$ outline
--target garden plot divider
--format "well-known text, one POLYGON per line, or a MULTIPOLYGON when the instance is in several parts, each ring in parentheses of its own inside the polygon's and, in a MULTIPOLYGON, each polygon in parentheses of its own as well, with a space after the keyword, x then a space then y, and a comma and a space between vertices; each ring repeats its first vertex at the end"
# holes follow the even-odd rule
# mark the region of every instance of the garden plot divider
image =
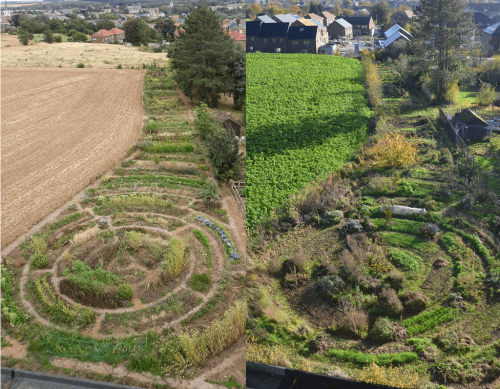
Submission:
POLYGON ((455 131, 454 127, 451 122, 451 116, 443 112, 441 108, 439 110, 439 118, 443 123, 445 128, 448 132, 451 138, 455 145, 457 145, 466 161, 472 168, 473 174, 477 177, 479 181, 483 183, 486 192, 490 198, 492 202, 497 208, 500 212, 500 195, 495 194, 490 187, 488 183, 489 175, 488 173, 483 171, 480 167, 476 165, 475 160, 475 156, 471 153, 469 148, 463 139, 459 135, 458 131, 455 131))

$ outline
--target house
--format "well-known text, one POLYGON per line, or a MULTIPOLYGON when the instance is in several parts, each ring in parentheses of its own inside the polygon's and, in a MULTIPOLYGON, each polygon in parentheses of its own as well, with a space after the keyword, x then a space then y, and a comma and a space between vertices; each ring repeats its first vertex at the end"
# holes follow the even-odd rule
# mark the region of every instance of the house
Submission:
POLYGON ((266 53, 287 53, 287 46, 288 32, 290 25, 289 23, 263 23, 261 26, 257 45, 258 49, 254 49, 254 51, 258 51, 266 53))
POLYGON ((230 37, 237 43, 241 44, 244 49, 246 46, 246 35, 242 34, 237 31, 231 31, 229 34, 230 37))
POLYGON ((323 17, 313 13, 311 13, 307 15, 306 14, 305 19, 315 20, 321 23, 322 24, 324 24, 323 17))
POLYGON ((475 25, 480 29, 484 29, 496 23, 490 18, 481 12, 477 11, 475 11, 473 15, 473 20, 475 25))
POLYGON ((344 17, 342 18, 352 25, 353 31, 353 36, 359 36, 364 35, 373 36, 375 31, 375 24, 371 16, 367 17, 344 17))
POLYGON ((98 31, 91 36, 91 43, 104 43, 106 44, 111 42, 116 43, 123 43, 124 37, 124 31, 116 27, 108 31, 104 29, 98 31))
POLYGON ((391 16, 391 23, 395 24, 399 24, 403 26, 411 22, 411 21, 414 16, 414 14, 412 10, 405 10, 403 11, 399 11, 395 13, 391 16))
POLYGON ((467 11, 477 11, 485 13, 485 14, 495 12, 499 13, 500 11, 500 3, 468 3, 466 10, 467 11))
POLYGON ((481 37, 486 43, 488 45, 492 46, 495 50, 499 48, 500 46, 500 22, 490 26, 485 29, 482 30, 481 37))
POLYGON ((12 10, 10 10, 4 9, 2 12, 2 16, 11 17, 12 15, 12 10))
POLYGON ((328 42, 328 36, 327 27, 322 23, 314 19, 309 19, 309 21, 315 24, 320 28, 320 32, 322 40, 328 42))
POLYGON ((340 38, 351 39, 353 38, 353 30, 352 25, 345 20, 341 18, 342 19, 337 19, 331 24, 327 28, 330 39, 336 39, 340 38))
POLYGON ((318 54, 318 48, 322 46, 327 43, 321 36, 321 29, 316 25, 314 26, 290 26, 289 31, 287 46, 287 53, 309 53, 318 54))
POLYGON ((275 21, 268 16, 267 15, 263 15, 261 16, 257 16, 255 20, 259 20, 263 22, 264 23, 276 23, 276 21, 275 21))
POLYGON ((488 137, 491 137, 491 127, 485 120, 481 118, 475 113, 468 108, 456 113, 453 119, 453 124, 456 132, 464 141, 471 140, 482 140, 488 137))
POLYGON ((387 38, 382 42, 383 47, 386 48, 390 46, 393 43, 399 40, 404 40, 408 42, 412 40, 413 40, 413 36, 407 31, 404 28, 397 24, 396 24, 391 27, 391 28, 384 32, 384 36, 387 38))
POLYGON ((312 19, 299 18, 292 23, 292 26, 313 26, 318 25, 311 20, 312 19))
POLYGON ((241 129, 241 125, 233 118, 229 112, 227 112, 219 111, 216 117, 217 121, 219 121, 228 132, 231 130, 233 131, 235 136, 240 137, 241 129))
POLYGON ((323 20, 325 27, 328 27, 335 19, 335 15, 332 14, 326 11, 322 11, 319 15, 320 16, 324 19, 323 20))
POLYGON ((278 23, 289 23, 291 24, 297 20, 295 16, 290 14, 281 14, 279 15, 274 15, 272 19, 278 23))

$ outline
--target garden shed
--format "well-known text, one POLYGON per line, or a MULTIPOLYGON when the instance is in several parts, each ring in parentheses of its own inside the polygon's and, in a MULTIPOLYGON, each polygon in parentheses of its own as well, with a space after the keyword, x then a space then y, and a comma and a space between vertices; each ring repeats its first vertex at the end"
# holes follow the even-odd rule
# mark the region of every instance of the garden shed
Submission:
POLYGON ((225 112, 221 111, 217 114, 217 120, 223 125, 225 129, 229 131, 230 129, 234 131, 235 136, 240 137, 240 135, 241 125, 233 118, 229 112, 225 112))
POLYGON ((456 113, 453 119, 453 123, 459 136, 464 140, 480 140, 491 137, 491 127, 485 120, 480 117, 474 112, 467 108, 456 113))

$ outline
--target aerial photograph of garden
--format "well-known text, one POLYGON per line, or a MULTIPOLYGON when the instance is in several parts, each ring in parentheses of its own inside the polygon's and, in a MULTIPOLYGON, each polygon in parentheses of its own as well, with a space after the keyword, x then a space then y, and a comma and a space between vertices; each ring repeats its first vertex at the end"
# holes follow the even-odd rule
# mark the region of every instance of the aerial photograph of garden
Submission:
MULTIPOLYGON (((485 121, 500 114, 493 86, 499 57, 480 63, 460 52, 442 58, 422 51, 430 42, 400 43, 384 50, 361 52, 359 58, 305 54, 247 53, 247 245, 251 266, 248 273, 247 361, 262 363, 399 388, 496 388, 500 383, 500 168, 500 132, 485 121), (460 62, 451 72, 455 80, 439 87, 440 61, 460 62)), ((420 25, 433 20, 428 1, 420 25)), ((469 20, 455 20, 468 28, 469 20)))

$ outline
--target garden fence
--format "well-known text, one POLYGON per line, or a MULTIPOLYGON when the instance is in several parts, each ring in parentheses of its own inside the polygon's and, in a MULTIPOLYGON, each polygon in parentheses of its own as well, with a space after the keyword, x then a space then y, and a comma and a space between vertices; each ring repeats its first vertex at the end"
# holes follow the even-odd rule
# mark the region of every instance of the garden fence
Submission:
POLYGON ((240 190, 243 189, 243 191, 246 187, 246 182, 242 181, 239 181, 235 182, 231 180, 230 184, 233 192, 244 215, 246 216, 246 206, 245 202, 240 194, 240 190))
POLYGON ((452 124, 451 119, 451 115, 445 113, 439 108, 439 116, 449 134, 451 139, 457 146, 464 158, 467 164, 471 167, 474 174, 484 186, 485 191, 500 212, 500 196, 494 193, 489 184, 489 174, 476 164, 475 160, 475 156, 471 153, 469 148, 465 142, 461 137, 459 133, 452 124))

